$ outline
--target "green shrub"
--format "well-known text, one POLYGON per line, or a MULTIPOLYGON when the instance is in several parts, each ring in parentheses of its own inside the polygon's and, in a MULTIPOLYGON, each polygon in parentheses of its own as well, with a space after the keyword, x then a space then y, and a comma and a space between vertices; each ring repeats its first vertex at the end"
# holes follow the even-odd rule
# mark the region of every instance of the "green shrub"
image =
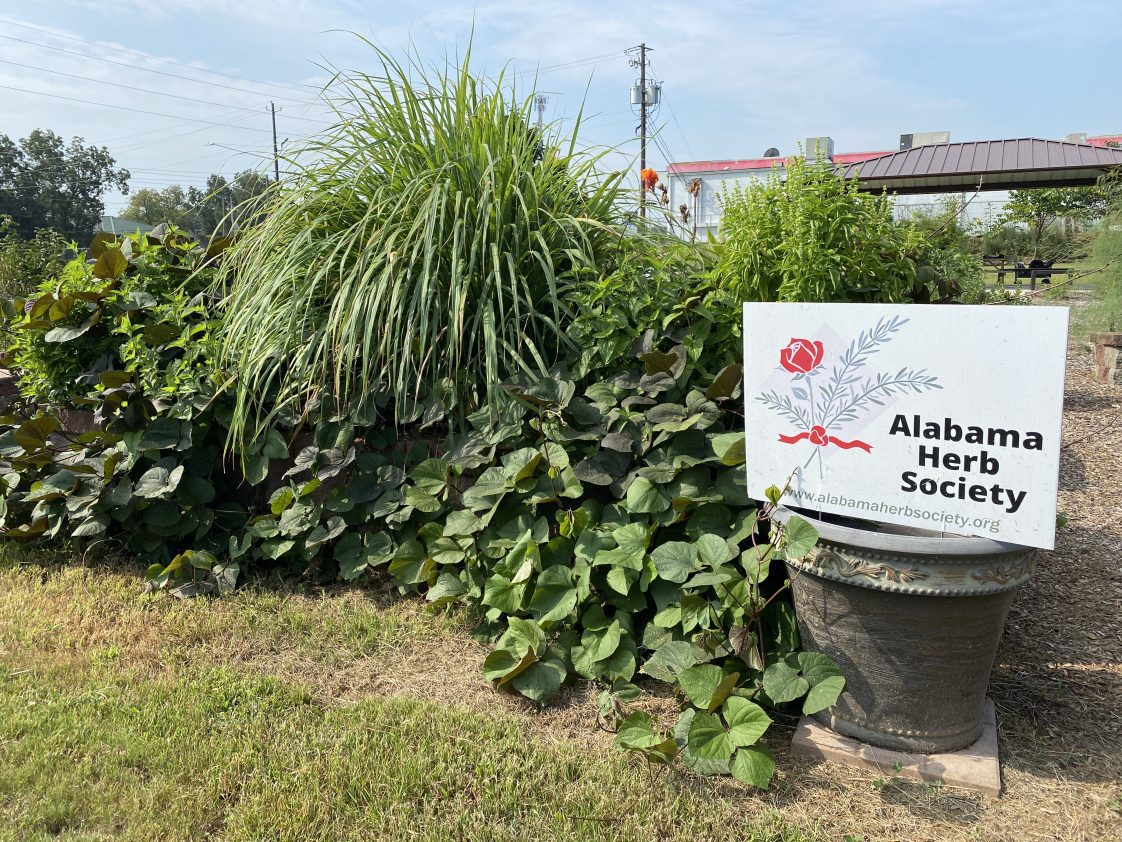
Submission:
POLYGON ((1099 279, 1100 303, 1093 308, 1094 329, 1115 332, 1122 332, 1122 213, 1115 213, 1105 218, 1096 228, 1092 235, 1090 246, 1091 257, 1095 265, 1103 267, 1099 279))
MULTIPOLYGON (((75 440, 58 440, 56 420, 48 414, 0 420, 0 457, 12 467, 0 482, 0 526, 8 540, 124 541, 129 551, 155 561, 149 574, 154 583, 187 582, 224 592, 232 589, 243 566, 271 559, 300 569, 327 567, 348 580, 377 571, 437 607, 456 601, 475 605, 483 617, 476 634, 495 643, 483 673, 495 686, 543 704, 577 676, 602 681, 601 715, 620 725, 618 745, 664 764, 677 757, 702 774, 730 773, 747 782, 766 787, 775 765, 758 741, 772 720, 760 706, 797 703, 808 714, 834 702, 844 685, 837 667, 822 656, 800 653, 791 605, 773 597, 785 587, 782 569, 770 577, 772 561, 808 552, 817 540, 813 528, 797 519, 767 538, 769 506, 757 511, 744 486, 739 364, 710 377, 697 371, 697 355, 681 344, 661 350, 649 343, 634 362, 609 379, 529 378, 503 386, 528 412, 499 432, 469 434, 443 457, 429 457, 425 447, 387 448, 393 439, 343 422, 321 423, 293 460, 276 429, 253 451, 244 477, 219 459, 225 413, 206 392, 183 389, 176 404, 147 400, 128 371, 103 374, 99 411, 108 420, 103 429, 75 440), (680 686, 684 708, 673 737, 640 711, 625 716, 627 704, 641 693, 632 680, 639 673, 680 686), (271 459, 287 469, 266 499, 251 489, 268 478, 271 459)), ((152 349, 171 361, 170 340, 152 349)), ((193 321, 185 312, 184 338, 193 321)))
POLYGON ((339 117, 336 127, 309 145, 283 190, 268 199, 266 219, 239 239, 232 254, 234 276, 223 337, 226 358, 238 371, 233 433, 241 441, 252 439, 278 413, 302 413, 311 401, 328 401, 339 410, 403 425, 419 417, 466 416, 483 407, 496 420, 503 379, 524 371, 543 372, 572 350, 565 294, 578 275, 598 268, 620 245, 616 203, 620 174, 602 178, 595 169, 597 157, 576 151, 575 138, 532 127, 533 96, 518 100, 501 77, 494 84, 472 77, 466 60, 449 74, 430 75, 415 64, 405 67, 378 51, 379 73, 341 77, 331 102, 339 117))
POLYGON ((7 349, 2 358, 3 364, 19 372, 24 396, 46 404, 72 406, 97 383, 100 372, 134 362, 133 357, 143 352, 136 342, 126 342, 126 337, 180 334, 175 315, 163 312, 156 303, 182 304, 213 283, 213 271, 205 266, 208 254, 193 241, 173 231, 158 229, 155 235, 136 234, 119 240, 111 235, 98 235, 89 251, 66 263, 58 273, 41 282, 28 307, 18 298, 6 311, 7 349))
POLYGON ((916 287, 916 265, 908 256, 909 232, 894 222, 889 198, 860 192, 856 181, 843 178, 826 159, 810 163, 799 157, 788 158, 785 172, 773 171, 766 180, 726 191, 722 198, 723 211, 714 277, 718 285, 743 301, 868 301, 899 302, 911 299, 916 287))
POLYGON ((56 276, 66 263, 70 246, 62 235, 48 229, 38 229, 30 240, 21 238, 11 217, 0 215, 0 298, 26 297, 47 279, 56 276))

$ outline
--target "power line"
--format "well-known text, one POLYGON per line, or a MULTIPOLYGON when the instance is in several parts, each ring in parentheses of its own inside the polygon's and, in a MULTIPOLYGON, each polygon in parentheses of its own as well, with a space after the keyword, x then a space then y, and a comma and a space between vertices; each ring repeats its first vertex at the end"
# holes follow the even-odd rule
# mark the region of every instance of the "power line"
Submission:
POLYGON ((235 128, 247 131, 255 131, 269 133, 268 129, 245 126, 238 126, 233 124, 187 117, 183 115, 175 115, 128 107, 114 104, 87 100, 39 91, 30 90, 1 84, 0 88, 28 94, 43 96, 100 107, 110 108, 166 118, 206 124, 212 126, 235 128))
POLYGON ((577 60, 569 62, 543 67, 536 68, 535 70, 517 72, 515 75, 519 77, 533 76, 568 68, 573 68, 586 65, 592 65, 616 58, 621 54, 621 50, 616 52, 577 60))
MULTIPOLYGON (((190 135, 213 130, 212 126, 204 126, 186 131, 179 131, 180 128, 191 123, 182 123, 177 126, 165 128, 164 130, 172 130, 173 134, 163 138, 127 145, 116 150, 114 154, 124 154, 138 151, 181 139, 190 135)), ((232 118, 235 125, 251 119, 251 115, 232 118)), ((223 115, 219 119, 226 119, 223 115)), ((237 125, 238 129, 244 126, 237 125)))
MULTIPOLYGON (((111 143, 128 140, 146 135, 170 131, 174 131, 179 128, 189 126, 190 122, 174 125, 176 126, 162 126, 157 128, 135 132, 130 132, 126 134, 107 139, 104 143, 111 143)), ((216 119, 223 120, 235 117, 234 109, 224 109, 226 113, 221 113, 214 115, 216 119)), ((246 119, 245 117, 235 119, 246 119)))
MULTIPOLYGON (((93 83, 111 86, 163 97, 168 97, 201 104, 213 107, 215 103, 206 100, 158 91, 94 78, 77 74, 73 74, 48 68, 34 66, 4 59, 0 59, 0 63, 11 65, 40 72, 51 73, 57 75, 93 83)), ((283 115, 290 119, 301 120, 324 125, 323 121, 312 118, 290 115, 283 115)), ((259 109, 243 106, 235 106, 227 104, 226 108, 259 113, 259 109)))
MULTIPOLYGON (((13 36, 0 34, 0 38, 62 53, 77 56, 84 59, 99 61, 131 69, 183 80, 199 84, 203 84, 258 96, 268 96, 262 92, 250 90, 182 75, 140 66, 98 56, 94 56, 55 46, 31 41, 13 36)), ((302 104, 317 104, 318 100, 301 100, 291 97, 278 96, 274 98, 302 104)))
MULTIPOLYGON (((296 85, 258 80, 253 79, 203 68, 196 68, 178 61, 156 57, 143 51, 106 42, 92 42, 98 46, 116 50, 122 50, 142 57, 149 61, 195 70, 211 75, 258 85, 262 85, 297 91, 301 88, 307 88, 318 91, 318 86, 302 84, 296 85)), ((0 23, 27 29, 45 34, 51 37, 73 41, 88 47, 91 42, 87 39, 82 38, 26 23, 0 17, 0 23)), ((276 96, 273 94, 259 94, 261 95, 276 96)))
POLYGON ((663 92, 662 95, 662 101, 667 107, 672 119, 676 126, 681 137, 692 160, 696 160, 696 156, 671 105, 663 92))
MULTIPOLYGON (((299 92, 302 87, 317 91, 319 86, 307 84, 289 84, 285 82, 268 82, 258 79, 249 79, 245 76, 237 76, 230 73, 224 73, 175 61, 170 58, 159 58, 138 49, 102 42, 94 42, 97 46, 112 49, 121 49, 125 52, 140 56, 147 61, 195 70, 215 76, 221 76, 226 79, 258 85, 267 85, 271 88, 277 88, 299 92)), ((90 47, 89 38, 80 38, 40 26, 6 18, 0 18, 0 23, 32 30, 54 38, 63 38, 90 47)), ((273 98, 274 93, 262 94, 273 98)))

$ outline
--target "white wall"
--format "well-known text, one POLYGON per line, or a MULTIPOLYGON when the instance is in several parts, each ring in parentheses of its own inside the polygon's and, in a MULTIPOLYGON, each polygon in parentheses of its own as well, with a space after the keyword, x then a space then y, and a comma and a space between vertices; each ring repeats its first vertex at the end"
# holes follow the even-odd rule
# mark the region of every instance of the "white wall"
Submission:
MULTIPOLYGON (((680 206, 686 203, 692 217, 686 228, 678 227, 678 234, 688 238, 695 225, 699 239, 704 239, 708 233, 717 234, 721 213, 719 197, 724 189, 767 179, 769 170, 721 170, 717 171, 667 175, 670 209, 677 219, 680 206), (695 205, 694 197, 688 195, 687 188, 694 178, 701 178, 701 188, 695 205)), ((1008 198, 1008 192, 997 191, 982 193, 976 196, 972 193, 938 194, 923 194, 896 196, 894 200, 894 214, 897 219, 908 219, 915 211, 935 212, 941 209, 946 200, 953 197, 966 204, 961 216, 964 225, 974 221, 985 221, 999 213, 1008 198)))

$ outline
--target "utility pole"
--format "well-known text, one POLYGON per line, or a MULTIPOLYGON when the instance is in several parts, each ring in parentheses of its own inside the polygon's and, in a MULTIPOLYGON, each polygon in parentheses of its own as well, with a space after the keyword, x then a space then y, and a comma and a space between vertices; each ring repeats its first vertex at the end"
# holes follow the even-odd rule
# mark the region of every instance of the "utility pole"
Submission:
MULTIPOLYGON (((640 165, 641 173, 647 168, 646 157, 647 127, 646 60, 646 46, 643 42, 640 46, 639 60, 640 64, 640 85, 642 100, 640 108, 640 165)), ((640 216, 645 219, 646 191, 645 184, 641 184, 640 216)))
POLYGON ((271 101, 270 106, 272 122, 272 133, 274 157, 274 164, 275 180, 279 185, 279 154, 277 141, 276 116, 275 104, 271 101))
POLYGON ((647 54, 650 50, 644 42, 637 47, 628 52, 638 51, 638 57, 630 60, 630 66, 639 68, 639 81, 637 86, 632 88, 632 94, 631 99, 632 105, 639 105, 640 111, 639 133, 640 137, 640 196, 639 211, 640 217, 646 217, 645 200, 646 189, 642 179, 642 171, 647 168, 647 136, 649 99, 647 93, 647 54))
POLYGON ((549 97, 540 93, 535 95, 534 101, 534 105, 537 112, 537 127, 540 131, 543 125, 544 113, 547 107, 549 97))

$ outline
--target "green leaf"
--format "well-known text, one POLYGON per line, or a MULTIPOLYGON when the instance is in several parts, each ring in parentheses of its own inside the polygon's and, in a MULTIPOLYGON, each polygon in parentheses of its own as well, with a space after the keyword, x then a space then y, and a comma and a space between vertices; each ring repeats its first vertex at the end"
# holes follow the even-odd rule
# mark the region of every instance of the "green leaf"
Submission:
POLYGON ((606 578, 606 584, 614 591, 622 596, 626 596, 631 592, 632 588, 639 578, 640 572, 637 570, 619 566, 614 566, 608 572, 606 578))
POLYGON ((137 445, 138 450, 165 449, 173 448, 183 450, 190 446, 191 440, 191 425, 189 421, 181 421, 180 419, 164 416, 152 423, 141 437, 137 445))
POLYGON ((731 696, 725 701, 723 711, 725 719, 728 725, 730 738, 736 747, 747 747, 757 742, 767 730, 772 721, 763 708, 753 702, 739 696, 731 696))
POLYGON ((448 489, 449 467, 445 459, 431 458, 422 462, 414 468, 410 475, 414 485, 420 492, 437 497, 448 489))
POLYGON ((811 715, 827 708, 835 704, 845 688, 845 679, 841 675, 824 678, 812 687, 805 698, 802 708, 802 712, 807 715, 811 715))
POLYGON ((312 529, 305 540, 305 548, 310 549, 314 548, 341 535, 347 527, 342 517, 332 516, 325 524, 321 524, 312 529))
POLYGON ((810 688, 810 684, 794 669, 784 661, 779 661, 768 666, 763 675, 763 687, 764 691, 772 701, 778 704, 793 701, 803 696, 810 688))
POLYGON ((512 614, 522 611, 527 587, 527 582, 514 582, 510 579, 496 573, 487 581, 483 596, 483 604, 494 607, 504 613, 512 614))
POLYGON ((685 641, 672 641, 659 647, 646 661, 641 669, 642 672, 656 679, 670 683, 675 682, 681 672, 691 667, 698 662, 692 645, 685 641))
POLYGON ((809 715, 825 709, 836 703, 838 698, 845 687, 845 681, 841 671, 833 660, 825 654, 810 652, 799 652, 796 657, 803 676, 811 686, 803 705, 803 713, 809 715))
POLYGON ((540 704, 545 702, 558 692, 567 674, 567 670, 563 662, 555 658, 536 661, 510 679, 509 685, 520 694, 540 704))
POLYGON ((637 477, 628 488, 626 495, 626 506, 631 513, 660 513, 670 508, 670 498, 665 494, 653 483, 644 477, 637 477))
POLYGON ((269 499, 270 510, 274 516, 278 516, 284 512, 296 499, 296 493, 289 487, 282 487, 273 493, 269 499))
POLYGON ((813 549, 817 543, 819 538, 818 533, 812 525, 804 519, 793 515, 784 526, 785 550, 787 558, 800 559, 813 549))
POLYGON ((507 454, 502 457, 503 471, 510 480, 516 483, 533 475, 542 459, 541 453, 536 448, 523 448, 507 454))
POLYGON ((767 500, 774 505, 778 505, 783 495, 783 490, 773 484, 767 488, 764 493, 767 500))
POLYGON ((184 473, 184 467, 180 465, 170 471, 162 467, 154 467, 145 472, 137 481, 134 491, 135 496, 148 499, 163 498, 170 497, 178 485, 184 473))
POLYGON ((118 246, 109 247, 97 257, 92 272, 93 276, 100 279, 115 279, 121 277, 129 267, 129 261, 118 246))
POLYGON ((532 665, 537 659, 537 655, 531 650, 521 654, 516 653, 503 649, 495 649, 485 659, 483 665, 483 672, 486 679, 497 686, 501 686, 532 665))
POLYGON ((775 771, 775 763, 767 752, 762 747, 755 746, 748 748, 742 748, 737 751, 730 764, 730 772, 737 780, 761 789, 767 788, 775 771))
POLYGON ((46 332, 43 336, 43 341, 51 343, 63 343, 71 341, 80 337, 87 333, 93 326, 97 324, 100 318, 100 313, 96 312, 76 327, 56 327, 46 332))
POLYGON ((537 622, 523 618, 511 617, 508 620, 508 627, 500 641, 500 645, 518 652, 528 649, 538 654, 542 653, 546 644, 546 634, 537 622))
POLYGON ((45 446, 48 437, 58 429, 58 422, 54 417, 47 415, 41 415, 24 422, 14 431, 15 442, 27 451, 35 451, 45 446))
POLYGON ((595 662, 602 661, 612 655, 619 646, 622 631, 618 620, 614 620, 604 629, 586 629, 582 635, 581 642, 590 661, 595 662))
POLYGON ((192 474, 185 474, 177 490, 178 498, 187 506, 199 506, 209 504, 215 499, 216 493, 214 486, 204 477, 192 474))
MULTIPOLYGON (((334 548, 334 557, 340 568, 340 574, 346 581, 356 580, 368 566, 384 564, 394 558, 393 541, 388 532, 368 533, 360 537, 357 533, 351 532, 342 536, 334 548)), ((419 564, 423 559, 413 561, 419 564)))
POLYGON ((28 495, 28 501, 49 500, 61 498, 76 490, 80 481, 77 475, 68 469, 61 469, 45 480, 34 483, 28 495))
POLYGON ((738 466, 744 464, 746 456, 745 444, 746 438, 744 432, 730 432, 715 435, 711 442, 714 452, 718 457, 721 463, 727 466, 738 466))
POLYGON ((734 397, 741 384, 743 367, 739 362, 728 366, 720 371, 712 383, 705 391, 705 396, 712 400, 719 400, 734 397))
POLYGON ((647 713, 640 711, 631 714, 624 719, 617 730, 614 742, 618 747, 626 749, 645 749, 656 745, 662 740, 654 733, 653 718, 647 713))
POLYGON ((775 557, 770 544, 763 544, 750 547, 741 554, 741 564, 746 573, 748 579, 755 584, 763 582, 769 576, 771 560, 775 557))
POLYGON ((701 564, 714 570, 727 561, 733 559, 736 555, 736 548, 730 546, 726 540, 718 535, 706 534, 699 537, 696 542, 698 558, 701 564))
POLYGON ((660 577, 670 582, 679 583, 684 583, 697 568, 697 550, 694 544, 677 541, 673 541, 662 544, 651 551, 650 556, 657 570, 660 577))
POLYGON ((573 585, 573 574, 571 569, 562 565, 555 565, 545 569, 537 578, 536 585, 529 604, 529 611, 538 622, 557 621, 565 619, 575 610, 578 599, 577 592, 573 585))
POLYGON ((415 540, 409 540, 398 547, 388 569, 391 575, 400 582, 406 584, 418 584, 427 581, 434 565, 421 544, 415 540))
POLYGON ((728 697, 739 679, 739 673, 724 674, 720 667, 713 664, 701 664, 684 670, 678 674, 678 682, 688 697, 696 706, 709 712, 716 710, 728 697))
POLYGON ((628 568, 637 571, 642 569, 650 531, 647 525, 642 523, 631 523, 613 530, 611 536, 618 547, 597 552, 594 558, 594 565, 610 565, 628 568))
POLYGON ((688 729, 688 748, 690 753, 697 758, 712 760, 729 760, 733 753, 734 747, 728 733, 716 715, 702 712, 695 714, 688 729))
POLYGON ((426 592, 426 602, 437 605, 442 605, 456 600, 467 592, 467 588, 461 580, 460 576, 452 572, 444 572, 439 575, 435 584, 426 592))
POLYGON ((455 510, 448 515, 444 522, 443 535, 451 537, 469 537, 483 530, 485 525, 482 520, 472 512, 467 510, 455 510))
POLYGON ((216 564, 212 567, 211 571, 217 585, 220 594, 224 596, 230 595, 235 591, 237 580, 242 569, 238 563, 227 562, 216 564))

